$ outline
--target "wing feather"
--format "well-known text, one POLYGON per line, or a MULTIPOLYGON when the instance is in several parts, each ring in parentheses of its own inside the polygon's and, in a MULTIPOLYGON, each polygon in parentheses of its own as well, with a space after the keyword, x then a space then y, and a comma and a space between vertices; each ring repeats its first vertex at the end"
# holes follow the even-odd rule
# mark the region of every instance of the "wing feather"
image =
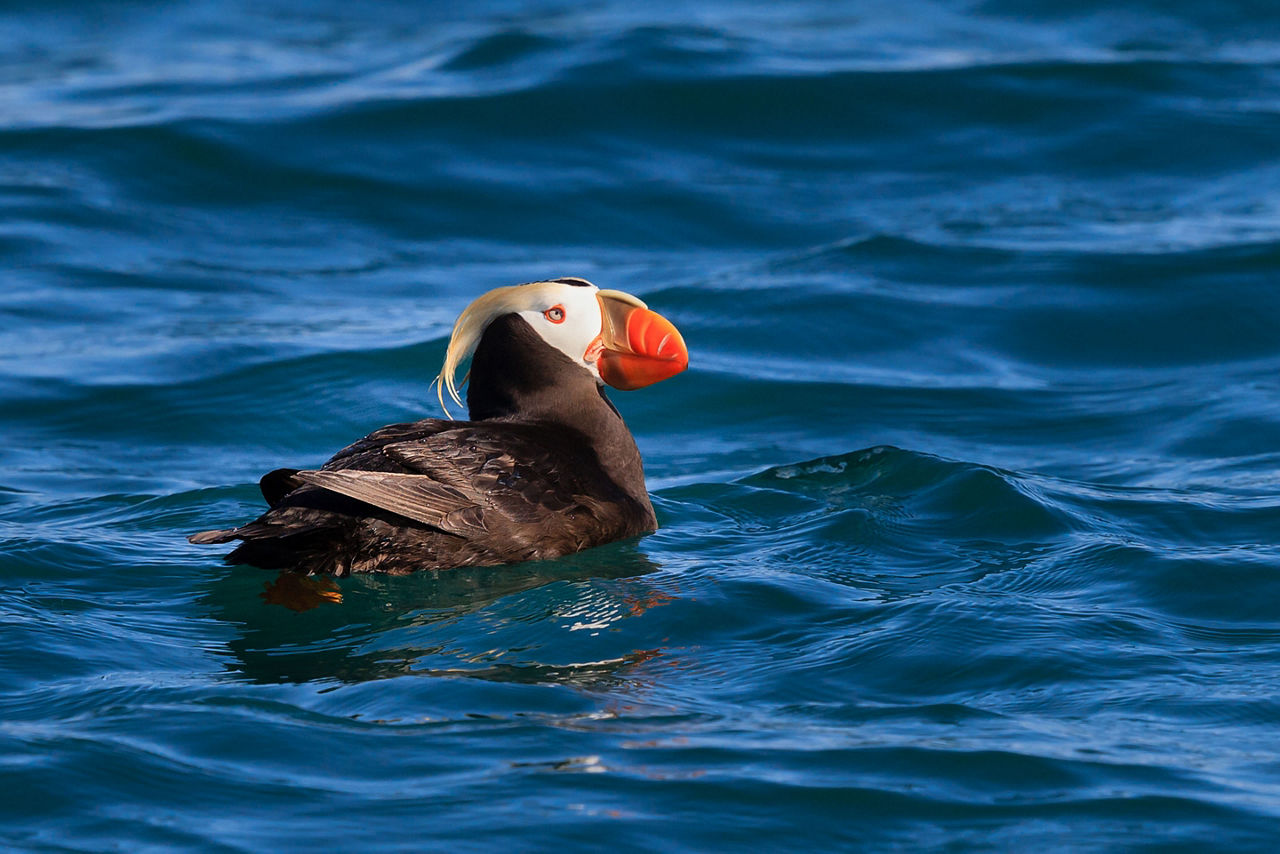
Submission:
POLYGON ((296 476, 305 482, 364 502, 447 532, 465 536, 473 536, 484 531, 483 524, 476 524, 475 516, 459 512, 474 507, 474 501, 457 490, 440 484, 427 475, 347 470, 333 471, 299 471, 296 476))

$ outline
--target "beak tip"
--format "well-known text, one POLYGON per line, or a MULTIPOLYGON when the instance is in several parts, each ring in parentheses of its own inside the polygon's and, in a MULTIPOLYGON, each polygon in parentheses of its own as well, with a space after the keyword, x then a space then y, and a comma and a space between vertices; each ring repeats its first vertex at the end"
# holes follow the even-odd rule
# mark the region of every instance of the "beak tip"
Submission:
POLYGON ((645 307, 602 300, 605 320, 604 347, 598 363, 601 377, 608 384, 621 390, 632 390, 657 383, 688 369, 689 359, 687 348, 680 333, 670 321, 645 307))

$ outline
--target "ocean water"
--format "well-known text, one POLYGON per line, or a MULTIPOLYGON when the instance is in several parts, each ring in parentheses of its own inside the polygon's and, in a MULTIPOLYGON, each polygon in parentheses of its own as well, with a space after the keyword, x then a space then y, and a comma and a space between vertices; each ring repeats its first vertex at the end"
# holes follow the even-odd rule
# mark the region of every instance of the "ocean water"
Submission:
POLYGON ((0 846, 36 850, 880 850, 1271 850, 1280 837, 1280 6, 1273 3, 866 0, 858 3, 236 2, 8 3, 0 13, 0 798, 0 846), (614 394, 643 451, 662 530, 561 561, 303 586, 186 543, 186 533, 250 519, 262 509, 256 478, 277 466, 311 466, 378 425, 440 414, 430 389, 455 315, 492 286, 566 274, 637 293, 680 326, 693 357, 689 372, 645 391, 614 394))

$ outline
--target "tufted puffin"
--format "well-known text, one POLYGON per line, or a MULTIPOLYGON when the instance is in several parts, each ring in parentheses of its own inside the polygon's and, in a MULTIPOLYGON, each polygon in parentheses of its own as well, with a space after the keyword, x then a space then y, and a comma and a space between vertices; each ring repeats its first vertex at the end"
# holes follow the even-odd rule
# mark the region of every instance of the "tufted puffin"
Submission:
POLYGON ((464 379, 470 421, 431 419, 381 428, 337 453, 318 470, 277 469, 262 477, 259 488, 271 509, 254 521, 240 527, 193 534, 188 541, 203 545, 241 540, 225 561, 332 576, 373 572, 403 574, 419 570, 491 565, 557 557, 658 529, 645 485, 642 461, 634 440, 602 384, 625 390, 640 388, 673 376, 688 367, 687 349, 676 327, 633 296, 572 277, 498 288, 474 300, 456 321, 438 380, 438 398, 447 415, 445 392, 461 407, 457 371, 469 355, 472 363, 464 379))

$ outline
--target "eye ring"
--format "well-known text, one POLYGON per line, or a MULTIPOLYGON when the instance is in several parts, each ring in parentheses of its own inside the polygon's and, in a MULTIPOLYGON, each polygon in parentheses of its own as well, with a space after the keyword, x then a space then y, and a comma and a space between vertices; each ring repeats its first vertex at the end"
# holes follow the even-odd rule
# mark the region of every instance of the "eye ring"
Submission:
POLYGON ((566 313, 563 305, 558 304, 546 310, 543 313, 547 320, 552 323, 557 324, 563 323, 566 317, 566 313))

